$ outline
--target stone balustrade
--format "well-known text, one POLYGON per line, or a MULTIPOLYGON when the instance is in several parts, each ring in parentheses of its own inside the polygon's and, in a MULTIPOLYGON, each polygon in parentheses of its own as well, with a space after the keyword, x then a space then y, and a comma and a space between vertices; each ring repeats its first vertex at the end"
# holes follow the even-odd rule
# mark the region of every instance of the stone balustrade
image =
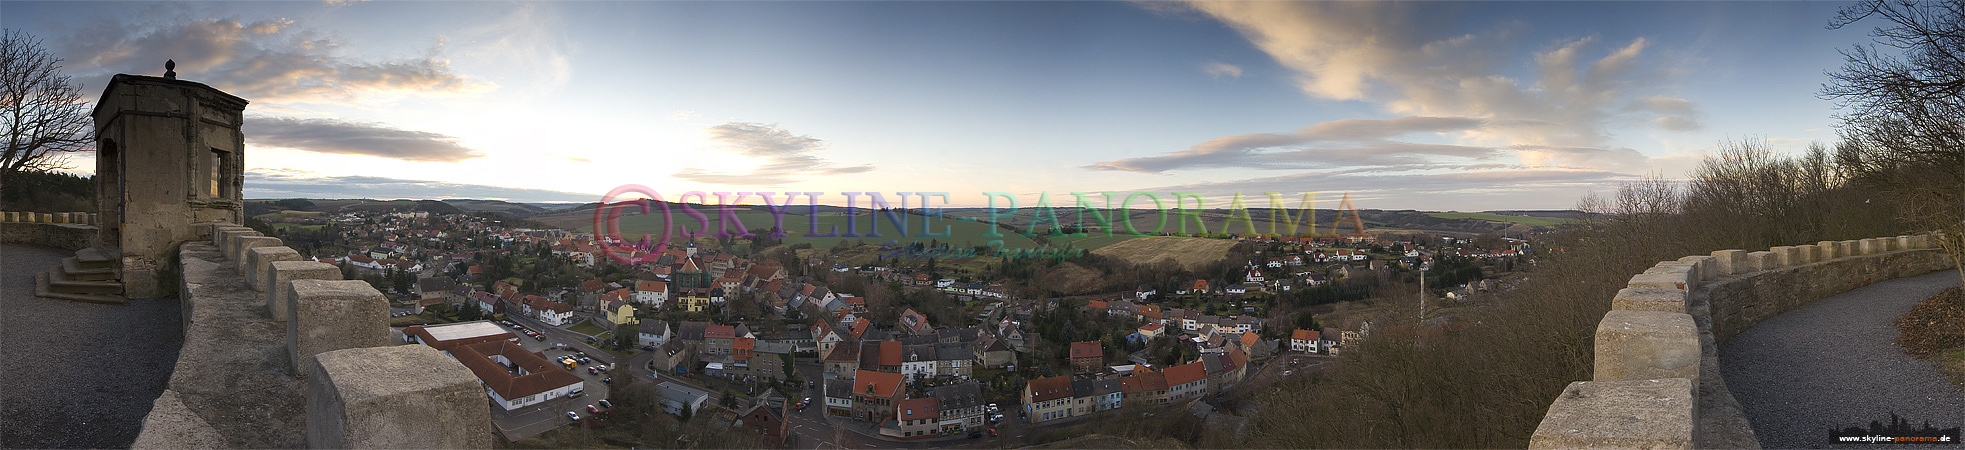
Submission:
POLYGON ((1934 248, 1932 235, 1915 235, 1840 241, 1822 241, 1812 245, 1778 246, 1765 251, 1725 250, 1663 262, 1633 277, 1612 299, 1612 309, 1600 322, 1596 332, 1593 380, 1571 383, 1553 403, 1532 436, 1529 448, 1679 448, 1712 447, 1758 448, 1751 428, 1718 373, 1717 345, 1764 320, 1813 301, 1876 282, 1948 269, 1952 261, 1934 248))
POLYGON ((0 213, 0 222, 13 223, 49 223, 91 225, 97 224, 99 214, 80 212, 46 213, 7 211, 0 213))
POLYGON ((494 444, 484 389, 466 366, 424 345, 392 346, 386 297, 362 280, 343 280, 339 267, 305 259, 278 239, 232 224, 209 224, 204 232, 213 240, 184 243, 179 250, 185 343, 169 387, 154 403, 134 448, 221 447, 444 448, 488 448, 494 444), (267 396, 251 415, 239 415, 223 411, 241 401, 219 392, 255 392, 267 396))

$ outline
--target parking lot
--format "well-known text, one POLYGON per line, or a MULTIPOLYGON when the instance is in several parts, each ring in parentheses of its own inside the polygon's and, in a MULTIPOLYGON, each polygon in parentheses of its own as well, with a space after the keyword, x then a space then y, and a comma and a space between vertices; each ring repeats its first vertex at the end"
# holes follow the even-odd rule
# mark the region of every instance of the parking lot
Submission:
MULTIPOLYGON (((582 352, 571 348, 569 339, 536 324, 529 325, 511 321, 493 321, 502 327, 520 336, 520 345, 527 350, 543 354, 549 362, 580 377, 583 381, 580 396, 558 398, 508 411, 486 398, 491 410, 494 424, 508 440, 517 441, 571 423, 572 419, 566 413, 573 412, 586 421, 592 414, 586 409, 590 405, 599 407, 598 403, 609 396, 606 372, 599 372, 598 368, 605 365, 604 356, 584 355, 587 361, 581 362, 582 352), (559 362, 563 357, 575 357, 575 363, 570 370, 559 362)), ((400 327, 392 330, 394 342, 404 342, 400 327)))

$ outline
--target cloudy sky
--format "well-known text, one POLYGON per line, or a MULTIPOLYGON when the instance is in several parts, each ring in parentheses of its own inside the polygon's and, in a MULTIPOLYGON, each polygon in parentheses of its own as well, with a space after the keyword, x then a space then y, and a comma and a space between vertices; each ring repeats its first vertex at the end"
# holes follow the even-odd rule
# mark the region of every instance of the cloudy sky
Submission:
POLYGON ((0 2, 0 24, 40 37, 93 96, 114 73, 162 75, 164 59, 176 59, 178 75, 247 98, 247 197, 494 198, 522 201, 592 202, 619 185, 641 184, 672 198, 684 192, 824 192, 821 203, 843 204, 842 192, 948 192, 955 205, 979 205, 988 190, 1021 194, 1025 202, 1075 191, 1194 191, 1209 196, 1316 193, 1328 208, 1346 191, 1364 208, 1445 210, 1560 209, 1640 174, 1681 177, 1704 153, 1728 139, 1763 138, 1786 152, 1833 138, 1833 105, 1813 96, 1846 47, 1865 41, 1868 24, 1836 31, 1823 27, 1841 2, 1571 3, 1549 2, 868 2, 327 2, 0 2))

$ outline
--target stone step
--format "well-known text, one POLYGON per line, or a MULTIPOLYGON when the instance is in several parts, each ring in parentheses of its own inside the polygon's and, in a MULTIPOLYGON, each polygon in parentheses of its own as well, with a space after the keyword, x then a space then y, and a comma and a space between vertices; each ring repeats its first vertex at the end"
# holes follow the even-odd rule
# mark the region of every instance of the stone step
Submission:
POLYGON ((117 257, 110 252, 98 247, 91 247, 76 251, 76 258, 82 268, 91 269, 116 269, 118 265, 117 262, 117 257))
POLYGON ((52 268, 42 273, 49 277, 50 290, 55 293, 84 294, 122 294, 124 285, 119 281, 85 281, 68 279, 65 272, 58 268, 52 268))
POLYGON ((92 269, 82 268, 77 257, 69 257, 62 260, 62 269, 65 273, 67 279, 79 281, 114 281, 119 279, 116 269, 92 269))
POLYGON ((36 273, 36 289, 35 293, 36 297, 94 303, 123 305, 128 303, 124 297, 118 294, 97 294, 53 292, 49 275, 52 271, 36 273))

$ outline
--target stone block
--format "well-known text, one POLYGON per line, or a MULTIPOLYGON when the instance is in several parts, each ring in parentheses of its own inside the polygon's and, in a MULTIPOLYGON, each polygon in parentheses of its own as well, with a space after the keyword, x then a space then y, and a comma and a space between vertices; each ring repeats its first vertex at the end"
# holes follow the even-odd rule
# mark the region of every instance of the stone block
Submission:
POLYGON ((1703 282, 1708 278, 1705 278, 1699 261, 1671 260, 1673 261, 1663 261, 1655 264, 1653 268, 1647 270, 1654 270, 1667 267, 1683 267, 1689 273, 1691 282, 1695 286, 1703 282))
POLYGON ((16 222, 17 220, 18 212, 0 212, 0 221, 9 222, 16 222))
POLYGON ((1819 245, 1805 245, 1797 246, 1801 254, 1801 259, 1804 264, 1813 264, 1824 260, 1822 257, 1822 249, 1819 245))
POLYGON ((1594 381, 1642 380, 1666 378, 1680 378, 1697 379, 1699 372, 1701 353, 1697 328, 1691 316, 1682 312, 1611 310, 1600 322, 1595 334, 1594 381))
POLYGON ((1868 255, 1883 253, 1886 249, 1879 239, 1873 238, 1859 239, 1859 250, 1861 254, 1868 255))
POLYGON ((1531 437, 1529 449, 1576 449, 1599 448, 1661 449, 1694 449, 1694 433, 1698 422, 1697 401, 1693 394, 1696 383, 1690 379, 1676 378, 1647 380, 1575 382, 1566 387, 1549 409, 1531 437))
POLYGON ((1894 250, 1908 250, 1916 247, 1912 247, 1911 236, 1905 235, 1901 235, 1894 238, 1894 240, 1891 245, 1894 250))
POLYGON ((1687 297, 1687 292, 1683 290, 1671 289, 1643 288, 1625 288, 1617 292, 1613 299, 1613 310, 1677 312, 1682 313, 1686 312, 1685 304, 1687 297))
POLYGON ((279 238, 263 236, 242 236, 234 238, 232 254, 228 256, 242 273, 248 273, 253 267, 247 263, 247 254, 250 249, 260 247, 282 246, 283 242, 279 238))
POLYGON ((1805 264, 1800 247, 1794 246, 1776 246, 1768 250, 1776 254, 1776 261, 1780 267, 1787 267, 1805 264))
POLYGON ((1678 267, 1669 269, 1665 272, 1649 272, 1635 275, 1627 282, 1627 287, 1686 290, 1691 289, 1691 276, 1688 268, 1678 267))
POLYGON ((1688 256, 1678 259, 1682 261, 1696 262, 1699 273, 1698 277, 1701 283, 1718 278, 1719 274, 1717 262, 1717 258, 1712 256, 1688 256))
POLYGON ((1773 251, 1756 251, 1747 254, 1747 261, 1744 265, 1749 272, 1756 271, 1769 270, 1781 267, 1778 257, 1773 251))
POLYGON ((388 304, 386 298, 366 282, 359 280, 326 280, 303 279, 290 281, 286 289, 291 303, 287 311, 287 348, 291 359, 289 368, 306 377, 313 364, 313 355, 336 350, 390 345, 388 321, 388 304))
POLYGON ((343 275, 338 267, 321 262, 297 260, 293 261, 276 261, 271 263, 263 290, 266 294, 266 310, 275 321, 286 321, 293 301, 289 297, 290 283, 295 280, 341 280, 343 275))
POLYGON ((1722 250, 1712 252, 1711 256, 1715 258, 1717 265, 1718 275, 1723 276, 1728 276, 1751 272, 1753 270, 1744 270, 1744 264, 1746 264, 1746 252, 1743 250, 1722 250))
POLYGON ((245 229, 228 229, 218 230, 213 237, 213 241, 223 256, 229 259, 233 256, 232 245, 234 236, 257 236, 259 233, 250 229, 245 229))
POLYGON ((1862 255, 1861 248, 1859 240, 1845 240, 1839 242, 1838 253, 1841 257, 1845 257, 1858 256, 1862 255))
POLYGON ((1839 244, 1835 241, 1820 241, 1815 245, 1819 248, 1818 253, 1821 261, 1826 261, 1846 256, 1839 253, 1839 244))
POLYGON ((1909 248, 1918 249, 1922 249, 1931 248, 1933 245, 1931 240, 1932 236, 1929 234, 1918 234, 1910 237, 1910 244, 1909 248))
POLYGON ((270 277, 273 262, 282 261, 299 261, 303 259, 296 250, 285 246, 264 246, 249 249, 246 254, 246 270, 242 270, 242 274, 248 286, 256 291, 265 292, 270 284, 270 277))
POLYGON ((477 378, 466 366, 426 345, 393 346, 345 349, 321 353, 314 359, 306 389, 306 420, 308 448, 490 448, 494 446, 488 402, 477 378))

